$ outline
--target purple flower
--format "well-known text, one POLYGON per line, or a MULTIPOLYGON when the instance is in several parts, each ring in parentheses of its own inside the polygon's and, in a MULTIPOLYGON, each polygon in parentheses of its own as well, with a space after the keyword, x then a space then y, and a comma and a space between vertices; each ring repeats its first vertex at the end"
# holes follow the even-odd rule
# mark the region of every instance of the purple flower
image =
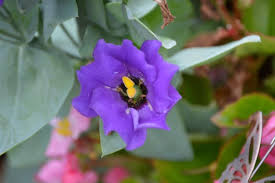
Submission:
POLYGON ((0 0, 0 6, 2 6, 4 2, 4 0, 0 0))
POLYGON ((150 40, 144 42, 140 51, 128 40, 124 40, 121 46, 107 43, 103 40, 99 40, 93 54, 94 58, 94 62, 82 67, 77 73, 78 79, 80 83, 81 87, 80 95, 73 99, 73 105, 79 112, 88 117, 100 116, 103 121, 103 127, 105 136, 114 131, 117 132, 127 145, 125 149, 130 150, 135 149, 143 145, 146 139, 146 128, 157 128, 166 130, 170 130, 165 121, 168 113, 181 97, 175 88, 171 85, 171 81, 174 75, 178 70, 177 66, 166 62, 158 52, 161 45, 160 41, 150 40))

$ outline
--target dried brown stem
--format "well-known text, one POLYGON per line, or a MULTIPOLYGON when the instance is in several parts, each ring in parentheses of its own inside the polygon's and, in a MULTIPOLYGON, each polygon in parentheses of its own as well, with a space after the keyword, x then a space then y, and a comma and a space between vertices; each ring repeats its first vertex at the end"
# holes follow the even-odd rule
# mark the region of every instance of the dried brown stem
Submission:
MULTIPOLYGON (((232 26, 232 29, 236 31, 238 33, 242 33, 244 32, 244 28, 240 21, 239 17, 237 17, 241 15, 236 15, 236 17, 231 15, 228 11, 225 4, 226 2, 226 0, 216 0, 217 8, 219 12, 222 16, 225 21, 225 22, 229 27, 232 26)), ((237 7, 234 3, 234 11, 237 12, 237 7)), ((241 38, 241 35, 240 35, 236 37, 237 40, 239 37, 240 36, 241 38)))
POLYGON ((167 0, 155 0, 158 4, 160 7, 163 19, 163 25, 161 27, 162 29, 169 24, 174 21, 175 17, 175 15, 174 17, 168 7, 167 0))

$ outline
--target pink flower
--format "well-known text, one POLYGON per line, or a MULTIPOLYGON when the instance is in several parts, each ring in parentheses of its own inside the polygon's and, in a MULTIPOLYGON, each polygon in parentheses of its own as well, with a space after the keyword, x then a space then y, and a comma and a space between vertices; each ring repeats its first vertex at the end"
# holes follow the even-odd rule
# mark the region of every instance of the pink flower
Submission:
POLYGON ((51 125, 54 127, 48 147, 46 151, 46 156, 51 157, 58 157, 66 155, 68 152, 74 139, 77 139, 81 133, 82 133, 88 129, 90 125, 90 119, 86 117, 85 117, 78 112, 72 107, 70 113, 68 117, 62 120, 57 118, 51 121, 51 125))
POLYGON ((65 165, 65 170, 63 178, 63 183, 93 183, 97 182, 98 177, 97 176, 95 172, 91 171, 90 171, 86 173, 82 173, 79 169, 78 162, 77 158, 73 155, 69 155, 67 161, 65 165))
MULTIPOLYGON (((260 158, 263 158, 264 156, 267 152, 270 147, 270 144, 272 140, 275 136, 275 113, 273 112, 271 117, 269 119, 265 125, 263 129, 262 140, 263 147, 261 147, 259 154, 260 158)), ((266 159, 265 162, 266 163, 274 167, 275 167, 275 149, 273 149, 266 159)))
POLYGON ((75 170, 71 170, 71 171, 66 172, 63 177, 63 183, 96 183, 98 179, 97 174, 95 172, 91 171, 84 174, 80 172, 75 170))
POLYGON ((89 129, 90 125, 90 118, 88 118, 79 113, 74 107, 71 107, 71 110, 69 115, 68 118, 70 122, 72 131, 72 137, 75 139, 77 139, 81 133, 82 133, 89 129))
POLYGON ((46 183, 61 183, 61 177, 63 176, 64 172, 64 167, 65 163, 64 160, 50 160, 41 168, 38 174, 37 173, 35 180, 36 178, 37 182, 46 183))
POLYGON ((56 130, 53 130, 50 141, 49 143, 45 154, 47 155, 45 156, 52 157, 65 156, 68 152, 71 145, 73 141, 74 140, 70 137, 63 136, 59 134, 56 130))
POLYGON ((119 183, 125 179, 129 177, 129 173, 126 169, 119 167, 115 167, 117 168, 113 168, 108 171, 105 175, 103 179, 104 179, 103 183, 119 183))
POLYGON ((79 167, 77 158, 72 154, 67 154, 63 159, 57 160, 51 160, 42 167, 36 177, 36 180, 41 183, 95 183, 99 180, 97 175, 94 171, 82 172, 79 167))

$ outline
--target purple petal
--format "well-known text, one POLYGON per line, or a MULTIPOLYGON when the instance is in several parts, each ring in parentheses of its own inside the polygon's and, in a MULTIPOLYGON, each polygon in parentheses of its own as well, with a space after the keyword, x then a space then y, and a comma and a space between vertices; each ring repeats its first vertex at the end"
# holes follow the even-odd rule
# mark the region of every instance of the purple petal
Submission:
POLYGON ((147 40, 146 42, 145 40, 140 49, 143 53, 144 52, 147 62, 152 65, 156 65, 159 61, 154 59, 157 55, 157 57, 161 57, 160 56, 158 52, 161 46, 161 42, 156 40, 147 40))
POLYGON ((169 88, 168 92, 168 96, 169 95, 171 99, 173 99, 170 105, 169 109, 170 109, 182 98, 180 94, 178 92, 175 87, 171 85, 169 88))
POLYGON ((4 0, 0 0, 0 6, 2 6, 4 2, 4 0))
POLYGON ((138 129, 139 121, 139 114, 137 110, 133 108, 130 108, 130 112, 131 114, 134 127, 134 130, 137 130, 138 129))
POLYGON ((147 81, 149 82, 153 82, 156 78, 156 72, 155 68, 151 65, 147 63, 144 53, 136 48, 131 41, 127 40, 124 40, 122 44, 122 49, 124 50, 124 54, 125 56, 124 61, 127 66, 128 70, 129 70, 130 74, 136 77, 143 78, 147 81))
POLYGON ((116 55, 121 49, 121 47, 118 51, 119 46, 114 45, 105 43, 104 40, 100 40, 97 44, 96 48, 94 50, 94 57, 95 61, 87 67, 86 68, 90 73, 90 80, 94 79, 104 85, 115 88, 116 87, 121 84, 121 78, 126 75, 127 75, 127 70, 124 64, 120 61, 116 59, 116 55))
POLYGON ((95 58, 99 55, 97 54, 102 54, 103 51, 104 53, 104 54, 108 55, 120 61, 124 59, 124 52, 126 52, 122 49, 121 45, 116 45, 109 43, 107 43, 102 39, 98 41, 94 51, 93 53, 93 57, 95 58))
POLYGON ((103 127, 105 135, 107 135, 111 132, 113 131, 117 132, 120 136, 125 142, 127 144, 131 141, 133 134, 134 129, 132 117, 130 113, 126 114, 127 104, 121 99, 120 94, 110 89, 102 88, 98 88, 94 90, 90 107, 91 106, 103 120, 103 127))
POLYGON ((157 79, 152 83, 146 83, 147 89, 148 87, 148 93, 147 98, 153 107, 154 110, 159 113, 167 113, 173 106, 181 97, 177 92, 171 85, 171 81, 174 75, 178 70, 178 66, 169 63, 163 60, 162 56, 158 53, 160 46, 161 48, 161 44, 160 42, 155 40, 150 40, 152 41, 145 41, 142 46, 141 49, 145 54, 146 58, 148 62, 149 63, 153 65, 157 68, 157 79))
POLYGON ((137 149, 137 148, 142 146, 142 144, 143 146, 146 140, 147 132, 147 130, 145 129, 141 129, 134 131, 134 132, 130 142, 127 143, 127 145, 126 150, 130 150, 128 151, 132 150, 137 149))
MULTIPOLYGON (((135 130, 145 128, 143 129, 150 128, 156 128, 166 130, 170 130, 166 123, 166 117, 167 113, 156 113, 152 108, 147 105, 146 105, 139 109, 138 112, 138 123, 135 128, 135 130)), ((134 108, 133 110, 135 110, 134 108)))
POLYGON ((77 109, 82 115, 84 115, 88 117, 96 117, 98 115, 94 110, 89 107, 90 101, 90 97, 87 97, 81 96, 81 92, 80 95, 80 96, 74 98, 72 102, 72 104, 76 110, 77 109))
POLYGON ((129 150, 133 150, 141 146, 145 143, 147 134, 147 128, 156 128, 160 129, 169 130, 169 127, 167 126, 165 121, 166 115, 162 114, 161 115, 157 114, 153 111, 146 105, 141 109, 137 111, 136 109, 130 108, 130 111, 132 118, 134 126, 134 130, 133 134, 134 134, 131 140, 127 145, 126 149, 129 150))
MULTIPOLYGON (((98 115, 90 107, 89 109, 89 105, 91 98, 93 89, 104 86, 113 87, 117 87, 121 82, 121 77, 127 75, 125 66, 119 61, 115 59, 112 55, 107 55, 110 53, 104 51, 106 47, 111 46, 102 40, 98 42, 94 52, 95 61, 94 62, 82 67, 77 73, 78 79, 80 83, 81 87, 81 91, 79 96, 74 99, 72 104, 80 113, 88 117, 94 117, 98 115)), ((118 46, 113 45, 114 49, 118 46)))
POLYGON ((85 66, 84 66, 78 71, 77 72, 77 76, 81 87, 80 90, 80 95, 72 100, 72 103, 73 107, 83 115, 87 116, 88 117, 95 117, 97 116, 96 112, 89 107, 90 99, 91 101, 92 90, 95 88, 100 86, 100 82, 99 84, 98 82, 93 80, 91 82, 89 79, 88 73, 86 70, 85 66))

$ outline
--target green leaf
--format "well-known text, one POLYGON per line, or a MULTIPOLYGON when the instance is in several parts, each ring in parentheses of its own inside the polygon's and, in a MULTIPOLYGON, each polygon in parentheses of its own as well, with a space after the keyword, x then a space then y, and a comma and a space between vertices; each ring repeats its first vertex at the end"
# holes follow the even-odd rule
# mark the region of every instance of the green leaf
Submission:
POLYGON ((243 16, 242 17, 242 21, 249 32, 260 32, 266 35, 275 36, 275 24, 274 20, 275 12, 275 2, 272 0, 264 0, 266 1, 258 0, 254 0, 252 4, 248 7, 243 9, 242 12, 243 16))
POLYGON ((154 9, 157 5, 158 4, 154 1, 150 0, 128 0, 127 6, 128 4, 128 6, 131 10, 134 16, 138 18, 141 18, 147 14, 154 9))
POLYGON ((37 0, 17 0, 17 4, 19 9, 21 12, 25 12, 29 11, 37 5, 39 1, 37 0))
POLYGON ((162 46, 167 49, 170 49, 177 45, 176 41, 164 36, 162 36, 156 35, 157 39, 162 42, 162 46))
POLYGON ((212 123, 211 118, 217 111, 218 110, 217 106, 213 103, 207 106, 204 106, 191 104, 186 101, 180 101, 181 108, 179 108, 181 113, 183 117, 184 115, 184 120, 186 128, 189 133, 202 134, 215 134, 218 132, 218 128, 212 123))
POLYGON ((118 20, 122 23, 125 23, 126 22, 122 12, 122 6, 121 2, 110 2, 105 5, 107 10, 114 16, 115 16, 117 20, 118 20))
POLYGON ((8 12, 9 10, 9 15, 10 23, 13 24, 16 29, 15 31, 19 31, 22 34, 23 38, 26 42, 30 42, 33 38, 35 34, 38 30, 38 21, 39 21, 38 17, 39 11, 39 7, 37 3, 30 11, 26 12, 20 12, 17 7, 17 1, 15 0, 8 0, 10 1, 6 1, 5 4, 7 7, 8 12))
POLYGON ((93 57, 92 56, 93 50, 95 47, 98 40, 103 38, 106 42, 110 42, 116 44, 120 44, 122 40, 120 38, 113 36, 96 26, 94 26, 88 25, 81 44, 80 51, 81 56, 89 58, 93 57))
POLYGON ((184 70, 193 67, 208 64, 217 60, 221 58, 227 54, 235 48, 243 44, 251 42, 260 42, 260 37, 255 35, 251 35, 253 36, 248 36, 243 38, 240 40, 236 41, 220 46, 209 47, 203 48, 192 48, 184 49, 184 50, 177 53, 168 59, 169 62, 178 65, 180 68, 180 70, 184 70))
MULTIPOLYGON (((7 165, 6 167, 5 165, 3 179, 3 183, 36 183, 34 179, 34 178, 38 171, 40 167, 40 165, 33 166, 29 167, 19 168, 13 168, 7 165)), ((1 177, 2 179, 2 176, 1 177)))
MULTIPOLYGON (((0 27, 1 31, 3 30, 7 31, 12 34, 18 34, 17 30, 15 30, 13 26, 11 24, 11 18, 10 20, 8 13, 3 9, 5 8, 0 8, 0 11, 1 15, 4 15, 2 16, 0 16, 0 27)), ((1 33, 2 35, 2 32, 1 33)))
MULTIPOLYGON (((107 21, 109 26, 109 30, 107 31, 108 35, 119 37, 121 39, 129 38, 129 33, 127 25, 126 26, 125 21, 121 21, 118 17, 114 16, 113 13, 111 13, 107 8, 106 16, 107 14, 107 21)), ((123 20, 124 20, 124 18, 121 9, 122 11, 122 7, 120 3, 119 8, 119 10, 123 20)))
POLYGON ((183 80, 181 89, 183 98, 184 98, 190 103, 200 105, 207 105, 211 103, 213 99, 213 90, 210 81, 206 78, 200 77, 195 75, 185 74, 186 73, 182 74, 183 80))
POLYGON ((260 94, 254 93, 256 94, 252 94, 244 96, 237 101, 225 107, 220 113, 216 114, 213 118, 214 123, 221 127, 242 127, 247 124, 246 123, 242 124, 242 122, 248 120, 251 115, 258 111, 262 111, 264 115, 267 115, 275 109, 275 100, 270 97, 264 94, 260 94))
POLYGON ((109 30, 106 18, 106 14, 103 0, 80 0, 78 1, 79 15, 81 19, 85 19, 96 24, 105 30, 109 30))
POLYGON ((103 38, 102 31, 101 33, 100 29, 94 26, 88 26, 85 32, 81 45, 79 52, 80 52, 81 56, 89 58, 90 57, 92 57, 92 53, 95 47, 98 40, 102 38, 103 38))
POLYGON ((207 171, 206 167, 209 167, 211 163, 216 160, 217 155, 221 144, 219 140, 214 140, 206 142, 193 142, 194 152, 194 160, 187 162, 180 162, 158 161, 154 161, 154 166, 156 170, 160 177, 160 182, 179 183, 191 183, 198 182, 203 183, 210 182, 211 178, 210 171, 210 167, 207 171), (199 171, 203 169, 205 171, 199 171))
POLYGON ((0 154, 2 154, 30 137, 34 134, 52 119, 57 113, 63 103, 71 88, 74 80, 72 68, 70 62, 71 60, 64 56, 59 54, 55 54, 55 50, 51 50, 51 55, 46 51, 25 45, 18 46, 9 44, 9 43, 0 41, 0 83, 1 87, 0 94, 0 137, 1 141, 0 148, 0 154))
POLYGON ((9 163, 12 168, 20 168, 32 166, 39 164, 46 160, 45 152, 49 141, 52 128, 48 125, 47 125, 40 130, 30 138, 24 142, 20 144, 8 152, 8 157, 9 163))
POLYGON ((64 102, 62 106, 59 110, 57 116, 57 117, 62 118, 64 118, 68 116, 70 112, 72 105, 72 99, 78 95, 79 95, 80 91, 80 88, 79 83, 76 79, 75 81, 72 88, 69 93, 64 102))
POLYGON ((167 124, 172 130, 168 131, 156 129, 148 129, 147 139, 144 145, 136 150, 131 152, 134 154, 143 157, 151 158, 168 160, 177 161, 187 161, 193 159, 193 151, 188 138, 184 125, 182 118, 182 115, 179 110, 180 105, 178 103, 169 113, 167 119, 167 124))
MULTIPOLYGON (((46 160, 45 152, 48 145, 52 128, 50 125, 47 125, 44 127, 31 137, 8 152, 8 156, 9 164, 12 168, 21 168, 33 166, 41 163, 46 160), (31 157, 30 154, 34 154, 31 157)), ((68 116, 69 113, 71 108, 71 102, 74 97, 78 95, 79 91, 79 86, 78 82, 74 82, 73 88, 71 90, 65 101, 59 111, 57 115, 59 117, 64 117, 68 116)))
POLYGON ((226 168, 228 164, 238 157, 241 150, 246 141, 246 137, 245 133, 239 133, 239 134, 231 138, 222 148, 220 152, 218 157, 217 166, 215 174, 216 179, 220 178, 220 177, 222 173, 226 168))
POLYGON ((265 78, 264 84, 266 91, 268 91, 271 95, 275 97, 275 76, 272 76, 270 77, 266 79, 265 78))
MULTIPOLYGON (((154 1, 150 0, 138 0, 140 1, 133 0, 129 0, 127 4, 133 15, 134 16, 137 18, 141 18, 147 14, 154 9, 157 5, 158 4, 154 1)), ((125 20, 123 16, 122 9, 121 1, 117 2, 110 2, 105 5, 108 11, 110 11, 116 18, 122 22, 125 22, 125 20)))
POLYGON ((100 119, 100 141, 102 152, 102 157, 106 156, 107 155, 111 154, 125 148, 127 146, 118 134, 114 132, 110 134, 107 136, 104 134, 102 121, 100 119))
POLYGON ((78 12, 77 5, 75 0, 44 0, 42 1, 43 19, 43 35, 45 40, 49 39, 54 30, 57 25, 62 23, 65 21, 78 16, 78 12))
POLYGON ((127 178, 121 181, 123 182, 120 183, 141 183, 142 181, 131 177, 129 178, 127 178))
POLYGON ((265 55, 273 55, 275 52, 275 38, 273 37, 262 35, 260 35, 261 39, 261 42, 249 43, 239 46, 236 50, 235 55, 237 55, 239 57, 243 57, 254 54, 265 55))
POLYGON ((196 16, 193 6, 194 2, 189 0, 169 0, 168 3, 169 8, 174 16, 176 17, 175 21, 167 26, 163 29, 161 29, 161 25, 163 24, 163 20, 161 12, 159 7, 156 8, 148 14, 141 19, 141 20, 151 31, 160 36, 168 37, 176 41, 177 45, 172 48, 168 50, 168 55, 173 54, 183 48, 185 43, 192 37, 201 32, 211 31, 216 29, 217 23, 215 22, 203 20, 203 21, 199 19, 199 16, 196 16))
POLYGON ((137 18, 134 16, 128 6, 124 5, 123 6, 123 11, 125 15, 124 15, 127 20, 127 24, 129 29, 130 34, 134 42, 139 46, 141 46, 144 41, 147 40, 158 40, 162 42, 162 46, 167 49, 169 49, 176 45, 176 42, 170 38, 160 37, 154 33, 145 25, 137 18))
POLYGON ((63 22, 63 28, 59 25, 57 26, 52 34, 51 38, 52 44, 61 49, 71 54, 76 56, 80 56, 79 51, 80 38, 79 37, 77 25, 75 18, 63 22), (71 40, 65 32, 66 31, 66 29, 73 40, 74 41, 71 40))

